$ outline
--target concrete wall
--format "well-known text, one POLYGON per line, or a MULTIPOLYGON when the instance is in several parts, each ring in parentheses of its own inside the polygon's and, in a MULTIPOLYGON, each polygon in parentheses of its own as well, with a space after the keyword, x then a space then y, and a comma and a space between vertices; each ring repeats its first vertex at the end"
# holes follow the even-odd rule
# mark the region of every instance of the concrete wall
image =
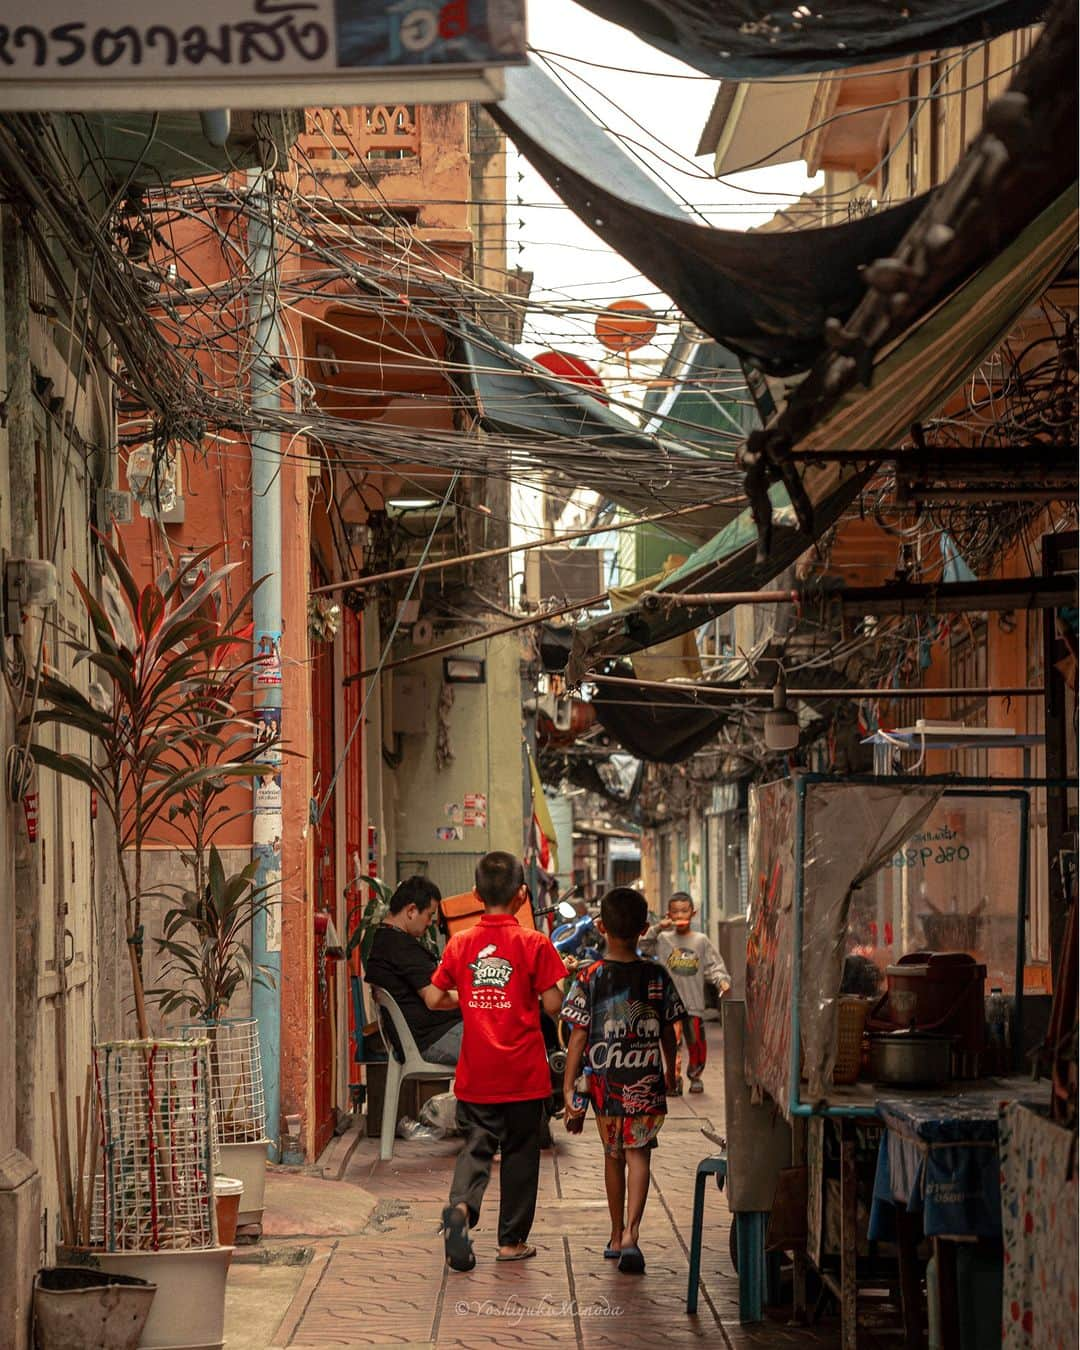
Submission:
POLYGON ((524 838, 524 815, 521 786, 522 733, 519 676, 521 644, 513 634, 465 647, 460 655, 485 659, 486 684, 443 686, 441 655, 408 667, 409 675, 425 681, 416 728, 399 736, 400 765, 383 777, 393 779, 394 825, 392 881, 426 863, 426 872, 447 895, 471 888, 475 859, 493 848, 520 854, 524 838), (488 808, 486 826, 472 826, 462 823, 466 794, 485 794, 488 808), (452 703, 443 715, 447 743, 453 758, 441 770, 436 763, 436 747, 440 732, 440 702, 445 690, 452 692, 452 703), (458 825, 461 838, 441 839, 437 833, 458 825), (461 817, 449 810, 451 806, 461 808, 461 817))

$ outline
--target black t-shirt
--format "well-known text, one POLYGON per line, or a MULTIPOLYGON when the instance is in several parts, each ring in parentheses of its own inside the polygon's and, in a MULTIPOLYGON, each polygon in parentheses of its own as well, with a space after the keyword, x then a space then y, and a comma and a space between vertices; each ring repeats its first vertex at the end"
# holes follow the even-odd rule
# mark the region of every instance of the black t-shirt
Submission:
POLYGON ((667 970, 649 959, 622 962, 604 959, 579 973, 565 1000, 561 1015, 563 1021, 587 1031, 584 1065, 590 1096, 598 1115, 631 1117, 666 1113, 666 1101, 661 1042, 662 1029, 686 1014, 667 970))
POLYGON ((386 990, 399 1005, 421 1052, 425 1051, 461 1018, 458 1011, 431 1011, 419 996, 419 990, 432 983, 431 977, 438 964, 437 960, 422 943, 402 930, 383 923, 376 931, 365 970, 365 981, 386 990))

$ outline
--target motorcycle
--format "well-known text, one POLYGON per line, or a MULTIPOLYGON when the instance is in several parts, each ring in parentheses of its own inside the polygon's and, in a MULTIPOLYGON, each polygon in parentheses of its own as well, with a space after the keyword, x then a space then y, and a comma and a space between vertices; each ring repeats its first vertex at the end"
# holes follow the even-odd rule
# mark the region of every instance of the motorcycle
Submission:
POLYGON ((579 915, 575 906, 564 897, 555 905, 535 913, 537 919, 556 914, 565 921, 556 926, 551 933, 551 941, 564 960, 572 960, 574 969, 598 960, 603 953, 604 941, 592 917, 587 914, 579 915))

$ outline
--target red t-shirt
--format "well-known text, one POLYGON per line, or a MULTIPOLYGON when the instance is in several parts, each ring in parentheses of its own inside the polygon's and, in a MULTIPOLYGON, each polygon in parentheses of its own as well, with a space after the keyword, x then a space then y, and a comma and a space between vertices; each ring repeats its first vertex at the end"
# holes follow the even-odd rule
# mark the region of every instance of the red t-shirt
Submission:
POLYGON ((522 928, 511 914, 485 914, 474 928, 450 938, 431 983, 445 991, 457 988, 464 1027, 462 1048, 455 1076, 455 1094, 460 1100, 477 1103, 495 1103, 543 1099, 551 1094, 551 1080, 540 1022, 539 996, 565 978, 565 967, 547 935, 522 928))

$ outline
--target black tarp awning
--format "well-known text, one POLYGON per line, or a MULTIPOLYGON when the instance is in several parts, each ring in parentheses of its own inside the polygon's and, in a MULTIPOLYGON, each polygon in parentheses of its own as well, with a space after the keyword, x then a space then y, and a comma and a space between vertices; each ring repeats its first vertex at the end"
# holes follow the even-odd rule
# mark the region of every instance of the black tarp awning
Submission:
POLYGON ((812 0, 810 6, 790 2, 778 6, 771 0, 577 0, 582 7, 630 31, 670 55, 718 78, 741 80, 821 71, 888 60, 917 53, 980 43, 1007 31, 1038 23, 1046 6, 1043 0, 812 0))
MULTIPOLYGON (((876 361, 873 384, 853 391, 799 443, 806 448, 861 449, 897 443, 905 428, 931 411, 996 347, 1016 321, 1076 251, 1075 192, 1070 191, 1037 217, 1008 248, 911 329, 876 361)), ((775 484, 770 491, 774 512, 772 546, 764 564, 755 560, 756 529, 749 508, 657 586, 657 592, 752 590, 772 580, 813 541, 799 528, 783 485, 775 484)), ((639 604, 576 628, 567 674, 576 681, 604 658, 636 651, 689 631, 721 611, 678 607, 648 612, 639 604)), ((802 476, 819 531, 828 528, 854 499, 870 474, 833 464, 809 465, 802 476)))
POLYGON ((773 374, 790 374, 808 368, 823 349, 822 330, 827 317, 846 318, 866 292, 859 268, 890 253, 924 206, 925 197, 840 225, 783 233, 725 231, 694 223, 585 111, 535 64, 506 70, 506 95, 502 103, 487 105, 490 114, 560 197, 594 231, 668 295, 689 318, 718 341, 773 374))
POLYGON ((597 692, 593 700, 598 719, 606 731, 622 746, 640 760, 668 764, 680 763, 714 738, 730 715, 729 710, 704 703, 695 691, 681 689, 676 685, 660 690, 632 683, 609 683, 596 676, 597 692))
MULTIPOLYGON (((521 458, 550 468, 570 485, 591 490, 631 510, 646 514, 691 505, 707 497, 724 495, 717 482, 724 474, 713 472, 707 485, 686 470, 696 465, 719 471, 724 461, 688 446, 644 433, 583 388, 555 378, 485 330, 462 319, 452 337, 453 379, 475 408, 482 427, 492 433, 522 439, 521 458)), ((694 543, 707 539, 739 514, 739 506, 708 505, 689 515, 665 523, 664 530, 694 543)), ((731 464, 730 496, 741 494, 741 473, 731 464)))

